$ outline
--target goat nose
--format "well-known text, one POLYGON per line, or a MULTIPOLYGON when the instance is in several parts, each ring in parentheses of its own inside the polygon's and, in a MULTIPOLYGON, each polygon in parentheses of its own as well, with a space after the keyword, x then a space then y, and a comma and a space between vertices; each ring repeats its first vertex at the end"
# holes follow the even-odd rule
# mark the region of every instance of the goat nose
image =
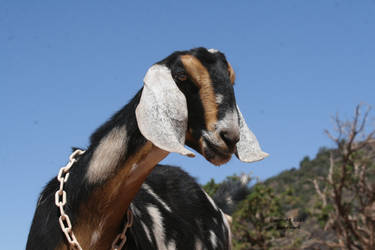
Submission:
POLYGON ((240 138, 239 137, 239 131, 236 129, 222 129, 220 132, 220 136, 222 139, 227 145, 230 149, 233 149, 240 138))

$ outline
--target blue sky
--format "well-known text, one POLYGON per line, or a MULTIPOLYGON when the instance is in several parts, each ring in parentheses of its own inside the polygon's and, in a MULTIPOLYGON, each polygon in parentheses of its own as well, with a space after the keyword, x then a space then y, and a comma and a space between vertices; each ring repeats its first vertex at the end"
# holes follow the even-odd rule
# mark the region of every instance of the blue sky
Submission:
POLYGON ((363 102, 375 106, 375 1, 333 1, 327 0, 303 1, 113 1, 105 3, 98 1, 0 1, 0 163, 2 174, 0 193, 1 242, 4 249, 24 249, 38 194, 46 182, 56 174, 60 166, 66 163, 71 146, 87 147, 90 134, 116 111, 128 102, 141 86, 143 77, 148 67, 173 52, 199 46, 218 49, 224 52, 237 74, 235 89, 238 103, 249 125, 270 157, 261 162, 252 164, 241 163, 235 158, 220 168, 212 166, 199 155, 193 159, 172 154, 163 162, 180 165, 203 184, 213 177, 219 182, 230 174, 250 173, 264 179, 292 167, 297 167, 304 155, 314 156, 320 146, 333 146, 322 131, 333 126, 330 117, 337 113, 349 119, 356 104, 363 102))

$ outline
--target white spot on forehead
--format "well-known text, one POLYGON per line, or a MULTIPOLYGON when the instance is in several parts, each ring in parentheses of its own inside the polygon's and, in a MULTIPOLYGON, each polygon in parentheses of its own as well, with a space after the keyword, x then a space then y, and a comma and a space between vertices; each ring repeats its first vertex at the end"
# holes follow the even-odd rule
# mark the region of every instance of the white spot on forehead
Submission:
POLYGON ((212 244, 212 247, 215 248, 217 247, 217 240, 216 236, 212 230, 208 231, 210 232, 210 240, 212 244))
POLYGON ((216 97, 216 102, 217 104, 221 104, 222 103, 224 98, 223 95, 219 94, 217 94, 216 97))
POLYGON ((120 159, 126 152, 126 147, 127 135, 125 126, 121 127, 116 127, 109 132, 100 142, 95 150, 93 155, 90 161, 86 177, 90 183, 95 183, 107 179, 111 173, 115 170, 120 159))
POLYGON ((211 53, 217 53, 219 51, 217 50, 212 48, 207 50, 211 53))
POLYGON ((164 208, 170 212, 172 212, 170 207, 155 193, 153 191, 149 185, 145 183, 142 186, 143 190, 144 189, 150 194, 158 201, 164 206, 164 208))
POLYGON ((159 209, 152 205, 151 205, 147 207, 147 210, 150 215, 153 222, 153 225, 152 230, 154 234, 157 246, 157 249, 166 249, 165 240, 165 235, 163 223, 163 220, 160 212, 159 209))

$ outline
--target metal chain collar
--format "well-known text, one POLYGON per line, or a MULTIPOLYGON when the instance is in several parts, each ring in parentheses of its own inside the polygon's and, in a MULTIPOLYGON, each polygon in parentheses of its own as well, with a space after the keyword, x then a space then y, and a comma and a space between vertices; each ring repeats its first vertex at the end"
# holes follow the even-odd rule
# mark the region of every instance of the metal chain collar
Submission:
MULTIPOLYGON (((69 171, 73 165, 77 161, 76 157, 82 155, 85 151, 77 149, 70 155, 68 164, 60 169, 57 178, 60 184, 59 188, 55 194, 55 205, 59 208, 60 212, 59 223, 62 230, 66 237, 71 249, 78 250, 83 250, 76 238, 73 232, 71 222, 69 216, 65 213, 64 208, 66 204, 67 200, 67 194, 64 188, 64 183, 66 183, 69 177, 69 171)), ((126 234, 127 230, 132 226, 133 222, 133 216, 129 208, 127 211, 127 222, 124 227, 121 233, 118 234, 112 244, 111 250, 121 250, 125 244, 127 239, 126 234)))
POLYGON ((121 250, 122 248, 125 244, 127 239, 126 234, 127 230, 132 226, 133 222, 133 216, 130 209, 128 207, 127 214, 127 222, 124 227, 121 233, 117 235, 114 241, 113 241, 111 250, 121 250))

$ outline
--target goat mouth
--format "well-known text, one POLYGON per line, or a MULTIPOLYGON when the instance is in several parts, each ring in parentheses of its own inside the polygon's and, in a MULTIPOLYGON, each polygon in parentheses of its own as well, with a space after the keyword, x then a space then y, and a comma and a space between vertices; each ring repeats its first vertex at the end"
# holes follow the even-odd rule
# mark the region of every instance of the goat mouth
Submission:
POLYGON ((223 164, 227 162, 231 159, 233 152, 226 150, 228 149, 225 150, 217 146, 208 140, 204 138, 203 137, 202 150, 203 156, 209 161, 215 165, 218 166, 223 164))

